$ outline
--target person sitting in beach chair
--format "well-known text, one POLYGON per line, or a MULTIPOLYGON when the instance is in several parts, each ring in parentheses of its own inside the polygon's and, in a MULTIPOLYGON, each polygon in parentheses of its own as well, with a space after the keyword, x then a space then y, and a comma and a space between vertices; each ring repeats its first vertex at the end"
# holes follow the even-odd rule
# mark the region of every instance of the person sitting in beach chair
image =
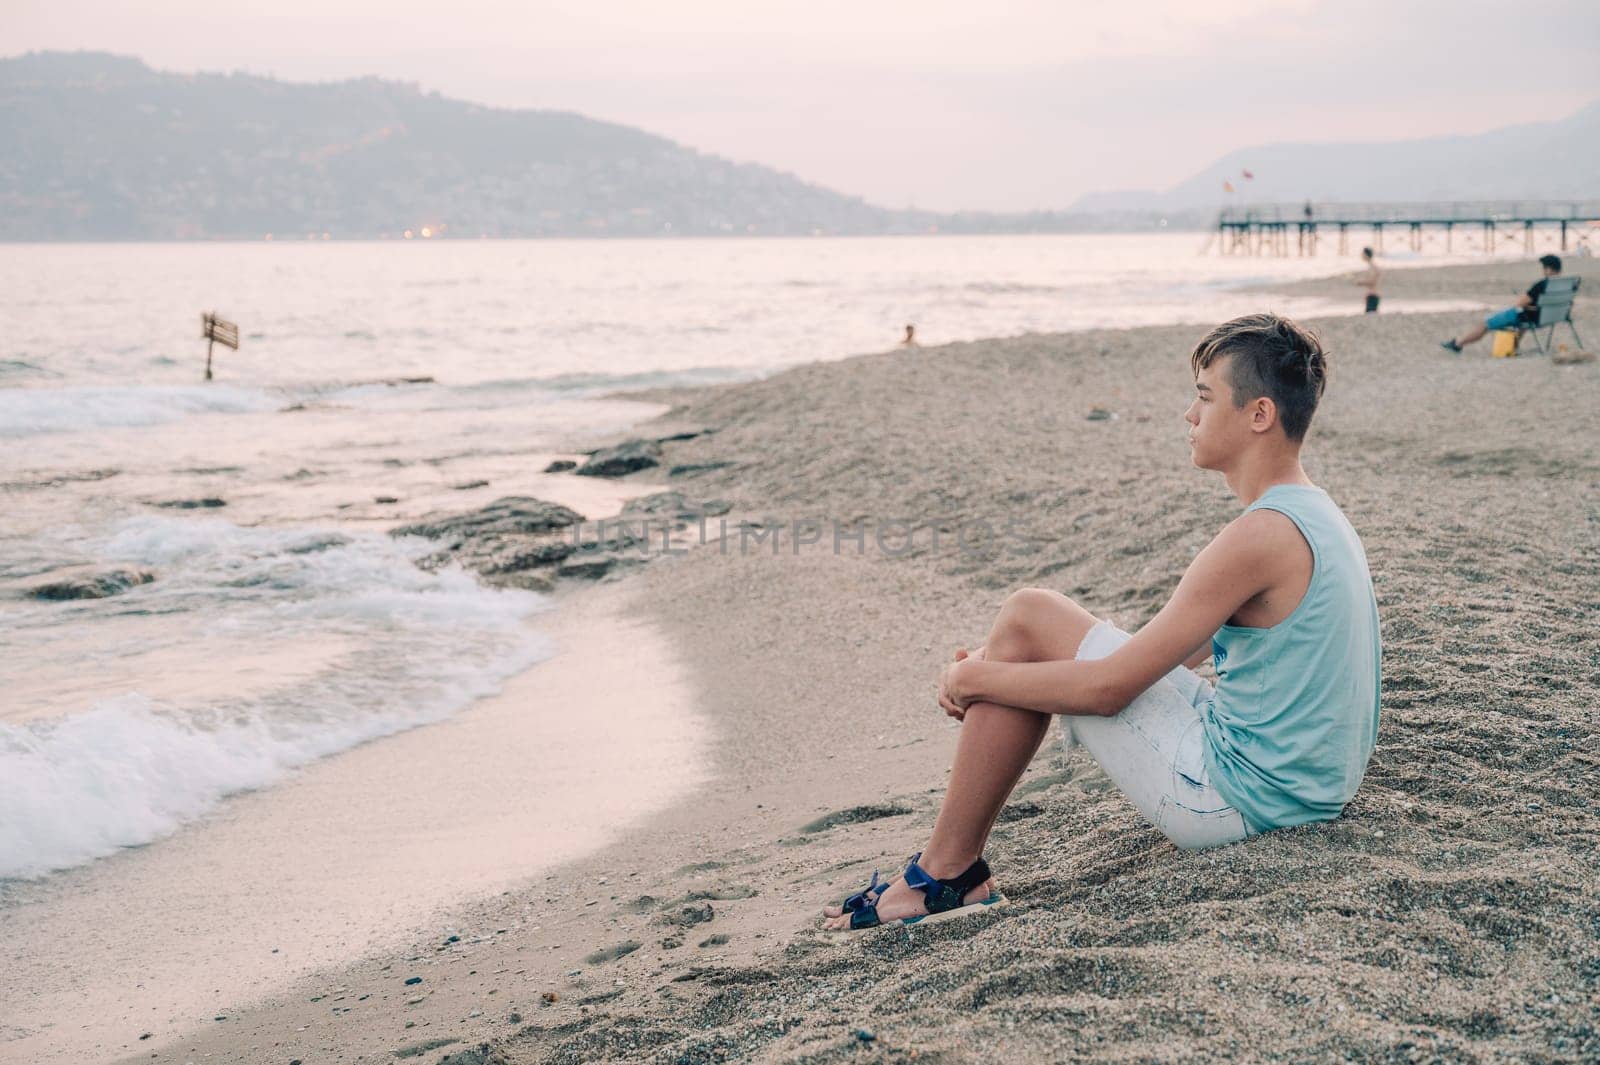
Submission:
POLYGON ((1543 277, 1537 281, 1510 307, 1497 312, 1465 333, 1441 342, 1440 346, 1455 353, 1461 353, 1466 345, 1476 342, 1492 330, 1504 330, 1517 329, 1537 320, 1536 308, 1547 287, 1549 279, 1558 276, 1562 269, 1562 260, 1554 254, 1547 254, 1538 259, 1543 271, 1543 277))
POLYGON ((947 790, 929 841, 897 880, 879 882, 825 910, 825 928, 842 931, 977 913, 1004 902, 982 853, 996 818, 1056 718, 1066 745, 1081 744, 1138 811, 1178 847, 1190 849, 1233 843, 1276 828, 1335 819, 1355 793, 1374 747, 1379 714, 1381 650, 1376 602, 1362 542, 1336 503, 1303 472, 1299 452, 1326 381, 1325 355, 1315 334, 1275 314, 1254 314, 1218 325, 1190 353, 1197 393, 1185 415, 1193 464, 1219 473, 1246 508, 1193 559, 1164 608, 1132 636, 1058 592, 1029 587, 1009 595, 981 648, 958 651, 938 682, 937 703, 963 725, 947 790), (1191 671, 1209 657, 1215 662, 1216 686, 1191 671))

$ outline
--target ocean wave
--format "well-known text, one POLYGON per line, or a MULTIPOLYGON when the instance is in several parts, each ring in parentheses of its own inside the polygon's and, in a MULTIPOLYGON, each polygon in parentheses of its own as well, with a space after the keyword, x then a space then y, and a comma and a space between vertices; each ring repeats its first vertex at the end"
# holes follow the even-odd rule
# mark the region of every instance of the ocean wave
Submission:
POLYGON ((59 375, 40 366, 22 359, 0 359, 0 379, 11 377, 43 376, 54 377, 59 375))
POLYGON ((195 386, 91 386, 52 388, 20 388, 0 389, 0 437, 14 437, 48 433, 84 431, 113 427, 137 427, 161 424, 199 415, 260 412, 274 409, 279 403, 267 392, 230 386, 195 386))
POLYGON ((589 372, 575 372, 536 378, 495 380, 460 386, 461 392, 508 392, 538 390, 568 395, 618 391, 630 391, 667 387, 691 387, 748 380, 761 376, 764 371, 748 368, 714 366, 614 374, 589 372))
MULTIPOLYGON (((413 564, 416 547, 379 535, 348 536, 323 529, 242 528, 221 520, 131 518, 97 546, 95 557, 153 567, 159 579, 138 589, 140 615, 165 618, 164 624, 129 636, 129 654, 184 651, 189 632, 219 633, 257 656, 293 640, 283 653, 289 666, 308 639, 339 647, 314 668, 285 671, 286 680, 232 698, 165 702, 134 690, 63 716, 0 726, 0 879, 36 877, 168 836, 230 795, 270 785, 295 768, 383 736, 446 718, 497 689, 505 679, 550 654, 550 644, 525 624, 547 601, 531 593, 488 589, 460 570, 425 573, 413 564)), ((124 610, 115 600, 89 603, 27 605, 7 622, 33 632, 53 625, 64 645, 94 613, 124 610)))
POLYGON ((1016 282, 980 282, 967 283, 957 287, 961 290, 986 295, 1052 295, 1066 293, 1072 290, 1065 286, 1047 284, 1016 282))

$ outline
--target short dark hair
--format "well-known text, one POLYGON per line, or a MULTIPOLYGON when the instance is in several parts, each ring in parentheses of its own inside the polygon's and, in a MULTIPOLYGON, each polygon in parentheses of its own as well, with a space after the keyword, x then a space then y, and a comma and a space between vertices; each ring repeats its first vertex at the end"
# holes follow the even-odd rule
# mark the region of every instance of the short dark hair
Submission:
POLYGON ((1542 266, 1558 273, 1562 270, 1562 260, 1557 256, 1553 254, 1546 254, 1540 258, 1539 262, 1542 266))
POLYGON ((1291 320, 1269 312, 1241 316, 1219 325, 1198 342, 1190 356, 1194 374, 1223 357, 1230 357, 1228 376, 1236 408, 1263 396, 1272 399, 1285 434, 1292 441, 1303 440, 1327 381, 1326 355, 1316 334, 1291 320))
POLYGON ((1362 256, 1366 258, 1373 258, 1373 252, 1371 247, 1362 247, 1362 256))

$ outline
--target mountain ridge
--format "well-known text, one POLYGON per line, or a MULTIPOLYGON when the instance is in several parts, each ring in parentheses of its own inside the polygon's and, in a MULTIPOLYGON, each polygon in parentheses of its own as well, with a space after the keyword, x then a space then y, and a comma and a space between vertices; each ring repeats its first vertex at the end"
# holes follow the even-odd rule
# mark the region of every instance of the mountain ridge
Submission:
POLYGON ((1360 145, 1300 143, 1239 148, 1166 192, 1090 192, 1065 211, 944 213, 886 208, 762 165, 728 160, 638 129, 565 111, 501 108, 448 98, 413 83, 369 77, 297 84, 249 73, 172 73, 155 70, 137 58, 101 52, 34 52, 0 59, 0 241, 73 240, 259 239, 263 236, 365 238, 417 235, 546 237, 1083 232, 1207 228, 1221 205, 1259 201, 1505 198, 1455 195, 1439 175, 1465 171, 1514 198, 1577 199, 1600 194, 1600 99, 1561 120, 1515 126, 1479 135, 1360 145), (1241 194, 1224 196, 1221 182, 1231 178, 1241 194), (1532 179, 1526 159, 1541 160, 1532 179))
POLYGON ((1563 117, 1506 126, 1479 134, 1456 134, 1402 141, 1354 142, 1278 142, 1232 150, 1167 191, 1115 190, 1088 193, 1074 201, 1073 211, 1119 210, 1130 211, 1191 210, 1254 201, 1298 202, 1303 200, 1369 202, 1534 200, 1582 200, 1600 197, 1600 98, 1563 117), (1233 184, 1234 194, 1225 192, 1223 182, 1233 184))

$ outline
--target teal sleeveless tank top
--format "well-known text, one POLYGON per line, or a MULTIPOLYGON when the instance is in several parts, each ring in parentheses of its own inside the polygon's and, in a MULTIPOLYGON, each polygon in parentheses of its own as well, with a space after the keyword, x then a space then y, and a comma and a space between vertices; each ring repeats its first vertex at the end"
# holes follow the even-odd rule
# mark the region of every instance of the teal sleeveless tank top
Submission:
POLYGON ((1254 832, 1336 818, 1357 790, 1375 743, 1380 704, 1381 656, 1378 614, 1364 547, 1340 509, 1321 488, 1279 484, 1268 489, 1248 510, 1272 509, 1292 519, 1313 551, 1313 574, 1301 602, 1288 617, 1268 629, 1223 625, 1212 642, 1218 680, 1214 698, 1202 708, 1206 761, 1213 784, 1254 832))

